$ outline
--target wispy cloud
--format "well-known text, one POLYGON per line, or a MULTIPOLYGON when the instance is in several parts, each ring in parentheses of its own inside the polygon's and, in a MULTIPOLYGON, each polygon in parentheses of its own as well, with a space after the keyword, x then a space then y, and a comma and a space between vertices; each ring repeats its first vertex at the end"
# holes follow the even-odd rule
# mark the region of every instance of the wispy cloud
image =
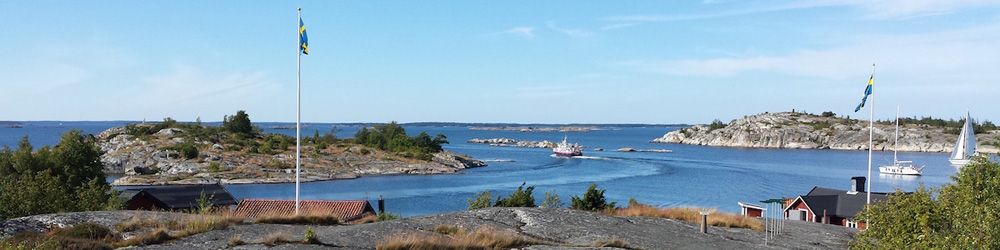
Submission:
POLYGON ((523 27, 514 27, 503 32, 502 33, 510 34, 513 35, 526 38, 531 38, 535 37, 534 30, 536 29, 533 27, 521 26, 523 27))
MULTIPOLYGON (((740 6, 736 6, 731 9, 717 11, 692 14, 635 15, 614 16, 602 18, 606 21, 619 22, 654 22, 699 20, 721 18, 768 13, 804 9, 838 7, 853 8, 862 11, 864 17, 872 19, 905 19, 917 17, 939 15, 952 13, 959 10, 980 7, 1000 5, 1000 1, 994 0, 961 0, 949 1, 927 0, 892 0, 878 1, 856 0, 811 0, 807 1, 796 1, 776 3, 772 2, 754 3, 747 6, 740 2, 740 6)), ((705 4, 721 5, 716 2, 706 2, 705 4)))
POLYGON ((602 31, 614 30, 636 26, 640 24, 639 22, 621 22, 619 23, 615 23, 603 26, 601 28, 602 31))
POLYGON ((574 38, 584 38, 592 36, 594 33, 584 29, 567 28, 558 26, 554 21, 549 21, 545 24, 549 29, 565 35, 574 38))
POLYGON ((922 84, 938 84, 942 82, 984 83, 991 82, 993 77, 983 72, 994 72, 992 68, 1000 63, 1000 47, 995 46, 996 41, 1000 41, 1000 22, 960 30, 907 35, 870 36, 829 49, 821 50, 802 50, 781 54, 738 56, 731 56, 701 59, 657 60, 637 60, 620 62, 616 65, 631 69, 668 75, 710 77, 730 77, 753 72, 764 72, 838 80, 856 78, 864 73, 868 64, 874 60, 903 79, 922 84))

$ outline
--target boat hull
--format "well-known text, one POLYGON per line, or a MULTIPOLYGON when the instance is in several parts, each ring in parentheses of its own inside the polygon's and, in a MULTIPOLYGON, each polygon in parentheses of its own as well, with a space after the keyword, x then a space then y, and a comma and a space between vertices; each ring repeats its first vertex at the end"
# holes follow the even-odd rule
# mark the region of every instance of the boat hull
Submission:
POLYGON ((922 173, 918 170, 910 168, 903 168, 887 166, 881 166, 883 167, 879 167, 879 172, 882 174, 905 175, 911 175, 918 176, 922 173))
POLYGON ((953 165, 958 166, 962 166, 966 165, 971 162, 971 159, 949 159, 949 162, 953 165))
POLYGON ((581 156, 583 155, 582 152, 554 152, 556 156, 563 157, 568 157, 581 156))

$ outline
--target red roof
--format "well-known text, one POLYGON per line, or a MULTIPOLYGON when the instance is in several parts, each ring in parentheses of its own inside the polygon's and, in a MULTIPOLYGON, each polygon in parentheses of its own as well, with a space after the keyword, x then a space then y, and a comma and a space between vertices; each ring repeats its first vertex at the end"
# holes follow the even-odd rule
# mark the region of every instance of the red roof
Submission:
MULTIPOLYGON (((373 214, 375 213, 368 201, 362 200, 302 200, 300 203, 300 214, 336 214, 341 221, 349 221, 361 218, 366 214, 373 214)), ((294 214, 295 210, 295 200, 289 200, 249 199, 244 199, 239 204, 234 214, 250 218, 255 218, 262 215, 273 215, 294 214)))

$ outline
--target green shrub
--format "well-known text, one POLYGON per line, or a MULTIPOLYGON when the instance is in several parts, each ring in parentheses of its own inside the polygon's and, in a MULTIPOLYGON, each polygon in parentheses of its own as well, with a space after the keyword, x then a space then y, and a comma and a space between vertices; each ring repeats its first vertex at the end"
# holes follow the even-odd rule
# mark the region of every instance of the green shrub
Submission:
POLYGON ((597 184, 591 184, 582 197, 573 196, 571 199, 571 208, 573 209, 589 211, 598 211, 615 208, 615 202, 607 202, 604 195, 605 190, 597 189, 597 184))
POLYGON ((214 173, 222 171, 222 169, 220 163, 216 162, 210 162, 208 168, 209 171, 214 173))
POLYGON ((376 221, 387 221, 399 219, 400 217, 399 215, 390 213, 388 212, 384 212, 377 215, 376 221))
POLYGON ((303 240, 304 243, 309 244, 319 244, 320 242, 312 228, 307 228, 304 233, 303 240))
POLYGON ((710 125, 709 123, 709 128, 708 130, 709 132, 713 131, 717 129, 725 128, 726 126, 727 125, 717 119, 715 119, 710 125))
POLYGON ((83 223, 68 228, 55 230, 53 233, 54 236, 79 239, 101 240, 114 236, 111 230, 101 225, 92 223, 83 223))
POLYGON ((171 148, 181 153, 179 154, 186 159, 193 159, 199 156, 199 151, 195 143, 189 140, 175 145, 171 148))
POLYGON ((515 191, 505 198, 498 198, 495 203, 494 207, 535 207, 535 200, 532 194, 535 186, 529 186, 525 188, 526 183, 522 183, 515 191))
POLYGON ((223 123, 223 127, 228 131, 232 133, 245 135, 249 136, 253 136, 255 133, 254 129, 248 115, 245 111, 239 110, 235 115, 231 116, 224 116, 223 123))
POLYGON ((483 191, 477 194, 475 198, 467 200, 469 210, 473 210, 491 207, 492 205, 492 197, 491 193, 483 191))
POLYGON ((547 192, 546 191, 544 200, 542 203, 539 207, 546 208, 560 208, 565 206, 561 200, 560 199, 557 193, 553 192, 547 192))
POLYGON ((823 112, 822 112, 820 116, 823 117, 833 117, 837 115, 834 112, 830 111, 825 111, 823 112))
POLYGON ((996 209, 996 204, 1000 204, 1000 170, 1000 164, 984 156, 979 156, 971 163, 963 167, 952 177, 953 182, 942 187, 935 196, 935 190, 929 190, 921 187, 912 193, 903 193, 898 191, 883 202, 873 204, 867 209, 861 211, 857 217, 858 221, 866 221, 869 226, 866 230, 859 232, 851 243, 851 249, 1000 249, 1000 229, 995 222, 996 218, 1000 218, 1000 210, 996 209))

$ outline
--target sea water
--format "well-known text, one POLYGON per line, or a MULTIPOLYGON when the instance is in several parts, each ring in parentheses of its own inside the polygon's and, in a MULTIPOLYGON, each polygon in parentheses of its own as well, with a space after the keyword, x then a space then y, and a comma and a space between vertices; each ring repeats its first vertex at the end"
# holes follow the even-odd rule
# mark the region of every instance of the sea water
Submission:
MULTIPOLYGON (((867 151, 728 148, 673 144, 656 144, 649 141, 681 126, 616 127, 603 125, 600 130, 586 132, 534 132, 471 130, 465 126, 404 126, 410 134, 426 131, 432 135, 440 133, 446 135, 451 143, 443 147, 487 161, 489 166, 464 170, 455 174, 370 176, 353 179, 302 183, 301 199, 364 199, 373 201, 382 195, 388 211, 408 216, 466 210, 468 201, 481 191, 493 192, 494 197, 508 194, 522 184, 535 187, 533 195, 540 204, 545 192, 556 193, 567 206, 572 196, 580 196, 592 182, 605 191, 608 200, 624 205, 629 198, 657 206, 688 206, 711 207, 730 212, 739 212, 738 201, 755 202, 766 199, 804 195, 814 186, 848 190, 850 186, 850 177, 867 175, 867 151), (551 149, 497 147, 481 144, 465 143, 470 138, 511 138, 521 140, 561 140, 565 135, 572 142, 585 146, 584 157, 562 158, 552 156, 551 149), (615 152, 620 147, 643 149, 670 149, 672 153, 636 152, 615 152)), ((892 152, 876 152, 874 156, 872 189, 878 192, 911 191, 920 185, 938 187, 949 182, 956 169, 948 164, 946 153, 900 153, 900 160, 912 160, 915 164, 926 166, 922 177, 908 177, 878 174, 877 165, 892 163, 892 152)), ((36 148, 57 143, 62 132, 73 128, 94 134, 126 122, 26 122, 19 128, 0 128, 0 144, 15 147, 22 136, 27 135, 36 148)), ((294 199, 294 183, 280 184, 242 184, 225 186, 238 199, 249 198, 294 199)), ((335 131, 340 138, 350 137, 360 125, 308 124, 303 130, 303 136, 310 136, 315 132, 335 131)), ((293 123, 262 123, 257 125, 267 132, 294 135, 293 123)))

